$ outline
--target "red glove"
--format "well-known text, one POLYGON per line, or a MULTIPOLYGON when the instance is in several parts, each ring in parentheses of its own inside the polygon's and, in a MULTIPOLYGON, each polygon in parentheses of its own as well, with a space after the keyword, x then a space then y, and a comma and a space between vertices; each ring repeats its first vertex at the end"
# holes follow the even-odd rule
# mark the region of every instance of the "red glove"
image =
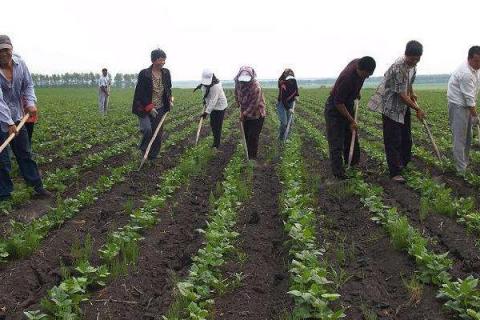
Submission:
POLYGON ((153 103, 148 104, 146 107, 145 105, 144 111, 148 113, 154 108, 154 107, 153 103))

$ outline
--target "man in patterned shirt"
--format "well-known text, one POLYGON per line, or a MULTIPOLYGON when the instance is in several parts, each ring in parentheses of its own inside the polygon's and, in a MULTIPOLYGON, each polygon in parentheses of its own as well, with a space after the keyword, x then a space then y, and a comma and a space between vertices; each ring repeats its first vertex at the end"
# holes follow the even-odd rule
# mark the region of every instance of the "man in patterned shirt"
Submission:
POLYGON ((383 120, 383 131, 385 151, 390 174, 390 177, 395 181, 401 183, 405 182, 401 172, 411 159, 411 149, 412 147, 410 109, 415 110, 418 119, 422 120, 425 115, 422 109, 419 108, 416 102, 417 98, 413 90, 413 84, 416 74, 416 65, 420 60, 423 53, 423 45, 417 41, 412 40, 407 43, 404 56, 397 59, 385 73, 384 78, 369 102, 369 107, 371 110, 381 112, 383 120))

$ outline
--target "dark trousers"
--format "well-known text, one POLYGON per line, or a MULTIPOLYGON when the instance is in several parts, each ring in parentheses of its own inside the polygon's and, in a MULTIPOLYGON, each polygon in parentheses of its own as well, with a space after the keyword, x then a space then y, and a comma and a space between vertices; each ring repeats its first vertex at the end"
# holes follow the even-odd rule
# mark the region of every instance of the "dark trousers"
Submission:
MULTIPOLYGON (((329 154, 331 167, 333 175, 337 177, 341 177, 345 175, 344 165, 349 163, 348 162, 352 133, 349 121, 335 109, 326 109, 324 113, 326 122, 328 145, 329 143, 329 154)), ((358 135, 356 135, 355 139, 353 155, 351 165, 355 165, 359 162, 360 156, 360 150, 359 146, 358 135)), ((353 114, 352 110, 348 110, 352 116, 353 118, 353 114)))
POLYGON ((252 120, 246 120, 243 122, 248 152, 249 159, 256 159, 258 150, 259 141, 259 137, 264 123, 264 117, 252 120))
POLYGON ((224 118, 225 110, 213 110, 210 114, 210 125, 212 130, 214 141, 212 146, 219 149, 221 136, 223 122, 224 118))
POLYGON ((26 130, 27 130, 30 144, 31 146, 32 140, 32 139, 34 128, 35 123, 31 122, 26 122, 25 125, 26 130))
POLYGON ((402 169, 406 166, 411 159, 412 138, 411 135, 411 117, 410 112, 408 109, 404 120, 404 124, 397 122, 383 115, 383 129, 384 143, 387 162, 389 168, 390 176, 393 177, 401 174, 402 169))
MULTIPOLYGON (((157 127, 166 111, 163 107, 162 109, 158 109, 158 113, 157 117, 153 117, 149 114, 143 118, 139 118, 140 124, 140 131, 142 132, 143 136, 139 147, 142 152, 145 153, 149 143, 157 127)), ((148 155, 148 159, 154 159, 158 156, 161 146, 161 139, 165 122, 162 126, 155 139, 148 155)))
MULTIPOLYGON (((31 148, 27 128, 22 127, 16 137, 10 142, 11 149, 15 157, 22 175, 27 185, 31 186, 38 189, 43 187, 42 182, 36 162, 32 158, 31 148)), ((9 197, 13 189, 13 183, 10 176, 11 168, 11 163, 9 155, 8 148, 5 148, 0 154, 0 197, 9 197)), ((8 132, 4 132, 0 130, 0 144, 4 142, 8 137, 8 132)))

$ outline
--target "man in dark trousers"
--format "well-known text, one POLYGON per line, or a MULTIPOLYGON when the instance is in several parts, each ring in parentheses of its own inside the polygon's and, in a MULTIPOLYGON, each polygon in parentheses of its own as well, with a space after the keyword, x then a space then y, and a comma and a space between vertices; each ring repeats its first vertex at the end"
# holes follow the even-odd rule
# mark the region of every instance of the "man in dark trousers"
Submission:
MULTIPOLYGON (((20 56, 13 52, 13 47, 9 37, 5 35, 0 35, 0 130, 0 145, 12 134, 16 134, 10 145, 16 159, 21 173, 27 185, 33 187, 36 196, 42 198, 47 198, 51 196, 50 192, 44 189, 41 177, 36 162, 32 159, 32 155, 30 141, 28 133, 25 127, 18 129, 17 126, 24 116, 25 111, 29 113, 31 117, 35 117, 37 112, 36 103, 36 98, 32 79, 29 71, 24 61, 20 56)), ((11 163, 7 148, 0 153, 0 201, 10 200, 13 189, 13 183, 10 175, 11 169, 11 163)))
POLYGON ((407 43, 405 50, 405 54, 396 60, 386 72, 382 81, 368 103, 369 109, 382 113, 384 142, 386 158, 392 180, 399 183, 404 183, 405 179, 402 175, 403 170, 411 160, 412 141, 411 132, 411 109, 415 111, 417 118, 421 121, 425 116, 424 111, 418 107, 416 102, 417 98, 413 89, 413 84, 416 77, 416 67, 423 53, 423 45, 417 41, 413 40, 407 43))
MULTIPOLYGON (((327 132, 327 136, 329 147, 330 161, 333 174, 337 179, 346 179, 344 166, 348 161, 349 152, 351 141, 352 131, 359 129, 354 117, 354 101, 360 98, 360 91, 365 80, 374 73, 376 65, 375 61, 372 57, 367 56, 351 61, 340 74, 327 100, 324 113, 326 121, 327 132)), ((358 138, 356 138, 353 157, 351 165, 355 165, 359 160, 360 153, 359 149, 358 138)))

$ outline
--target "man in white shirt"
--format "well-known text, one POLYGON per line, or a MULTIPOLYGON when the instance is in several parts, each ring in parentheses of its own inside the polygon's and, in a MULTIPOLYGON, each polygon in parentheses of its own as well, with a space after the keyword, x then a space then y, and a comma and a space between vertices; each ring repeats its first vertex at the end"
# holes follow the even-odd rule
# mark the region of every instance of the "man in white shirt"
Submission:
POLYGON ((105 67, 102 70, 102 75, 99 79, 98 83, 99 87, 99 110, 102 115, 106 115, 107 109, 109 93, 110 80, 108 76, 108 71, 105 67))
POLYGON ((447 98, 448 96, 449 121, 453 137, 453 154, 457 171, 462 174, 465 173, 469 160, 469 154, 472 137, 472 126, 478 123, 478 116, 476 106, 476 102, 480 88, 480 46, 472 46, 468 53, 468 58, 451 76, 448 83, 447 98))

